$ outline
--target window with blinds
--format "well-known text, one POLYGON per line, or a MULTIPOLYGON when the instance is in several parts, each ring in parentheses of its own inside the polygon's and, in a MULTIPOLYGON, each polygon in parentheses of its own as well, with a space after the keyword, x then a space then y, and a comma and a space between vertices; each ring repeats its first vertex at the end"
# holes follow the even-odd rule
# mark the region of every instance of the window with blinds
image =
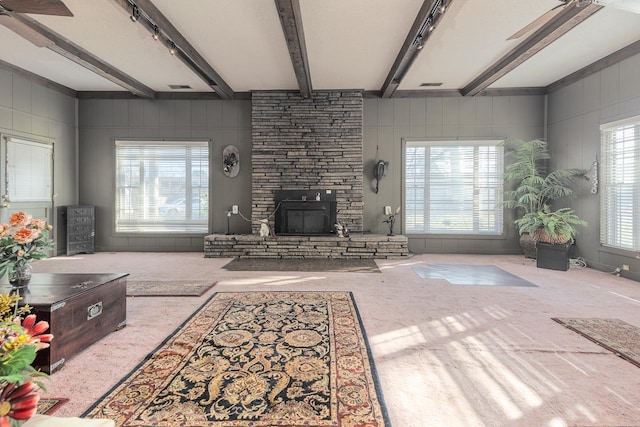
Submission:
POLYGON ((640 215, 640 116, 600 126, 601 136, 600 219, 600 239, 602 245, 634 251, 640 250, 640 223, 637 219, 640 215))
POLYGON ((498 235, 503 233, 503 210, 501 206, 503 189, 503 168, 504 160, 503 149, 498 141, 407 141, 405 149, 405 233, 442 234, 475 234, 498 235))
POLYGON ((115 226, 117 232, 140 233, 208 233, 209 193, 209 156, 208 141, 116 141, 116 175, 115 226))

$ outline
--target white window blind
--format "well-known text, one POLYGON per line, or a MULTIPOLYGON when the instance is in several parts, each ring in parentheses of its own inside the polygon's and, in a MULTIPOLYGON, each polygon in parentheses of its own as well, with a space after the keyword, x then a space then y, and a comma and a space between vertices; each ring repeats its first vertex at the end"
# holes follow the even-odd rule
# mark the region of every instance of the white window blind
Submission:
POLYGON ((6 177, 7 193, 11 202, 51 202, 53 191, 52 173, 53 153, 53 145, 33 142, 12 137, 7 139, 7 168, 6 177))
POLYGON ((503 210, 501 206, 503 187, 503 166, 504 162, 503 149, 498 141, 423 141, 417 142, 411 141, 406 143, 405 156, 405 204, 404 209, 406 233, 445 234, 478 234, 497 235, 503 232, 503 210))
POLYGON ((640 116, 626 120, 607 124, 601 126, 601 197, 600 234, 601 244, 612 247, 636 251, 640 249, 640 224, 637 220, 640 216, 640 116))
POLYGON ((116 198, 115 202, 116 232, 147 233, 204 233, 208 232, 209 180, 208 141, 116 141, 116 198))

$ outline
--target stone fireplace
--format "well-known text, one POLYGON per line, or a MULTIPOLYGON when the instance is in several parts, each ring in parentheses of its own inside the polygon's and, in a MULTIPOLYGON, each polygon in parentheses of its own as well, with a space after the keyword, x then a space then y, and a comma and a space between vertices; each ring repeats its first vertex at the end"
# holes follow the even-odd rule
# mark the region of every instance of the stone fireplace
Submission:
POLYGON ((361 232, 363 228, 363 101, 361 91, 314 91, 311 98, 303 99, 299 92, 289 91, 259 91, 252 94, 252 231, 257 234, 260 219, 268 218, 277 234, 326 234, 334 232, 333 227, 336 221, 346 225, 351 232, 361 232), (283 200, 281 191, 300 192, 295 196, 290 196, 284 210, 287 214, 282 218, 282 212, 275 212, 279 201, 283 200), (328 217, 321 218, 321 212, 329 212, 328 217), (317 192, 321 197, 321 201, 315 201, 317 192), (335 216, 328 211, 335 208, 335 216), (307 204, 301 199, 304 194, 307 204))

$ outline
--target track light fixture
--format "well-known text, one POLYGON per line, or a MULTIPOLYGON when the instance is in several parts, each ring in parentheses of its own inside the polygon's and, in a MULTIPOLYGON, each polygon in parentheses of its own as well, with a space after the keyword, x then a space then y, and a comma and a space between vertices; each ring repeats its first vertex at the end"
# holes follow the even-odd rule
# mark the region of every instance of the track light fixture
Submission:
POLYGON ((172 41, 170 41, 169 44, 169 52, 171 55, 175 55, 176 53, 176 46, 174 42, 172 41))
POLYGON ((133 21, 131 22, 137 22, 140 16, 140 10, 137 5, 134 4, 132 10, 132 14, 129 18, 133 21))
POLYGON ((427 38, 431 32, 435 29, 436 22, 445 11, 446 9, 446 0, 437 0, 433 5, 431 9, 429 14, 423 22, 413 43, 413 47, 418 50, 422 50, 427 38))
POLYGON ((154 32, 152 36, 153 39, 157 41, 160 37, 160 31, 158 26, 156 25, 154 25, 154 32))

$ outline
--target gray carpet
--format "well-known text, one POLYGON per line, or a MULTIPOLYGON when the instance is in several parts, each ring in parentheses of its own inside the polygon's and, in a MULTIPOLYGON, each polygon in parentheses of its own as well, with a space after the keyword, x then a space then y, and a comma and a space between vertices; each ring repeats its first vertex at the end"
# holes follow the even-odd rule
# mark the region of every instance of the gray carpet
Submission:
POLYGON ((366 273, 381 273, 373 259, 253 259, 235 258, 222 268, 229 271, 257 271, 320 272, 343 272, 366 273))
POLYGON ((413 269, 419 277, 427 279, 443 279, 454 285, 506 286, 513 286, 536 287, 534 284, 492 265, 473 265, 451 264, 430 264, 427 266, 414 266, 413 269))

